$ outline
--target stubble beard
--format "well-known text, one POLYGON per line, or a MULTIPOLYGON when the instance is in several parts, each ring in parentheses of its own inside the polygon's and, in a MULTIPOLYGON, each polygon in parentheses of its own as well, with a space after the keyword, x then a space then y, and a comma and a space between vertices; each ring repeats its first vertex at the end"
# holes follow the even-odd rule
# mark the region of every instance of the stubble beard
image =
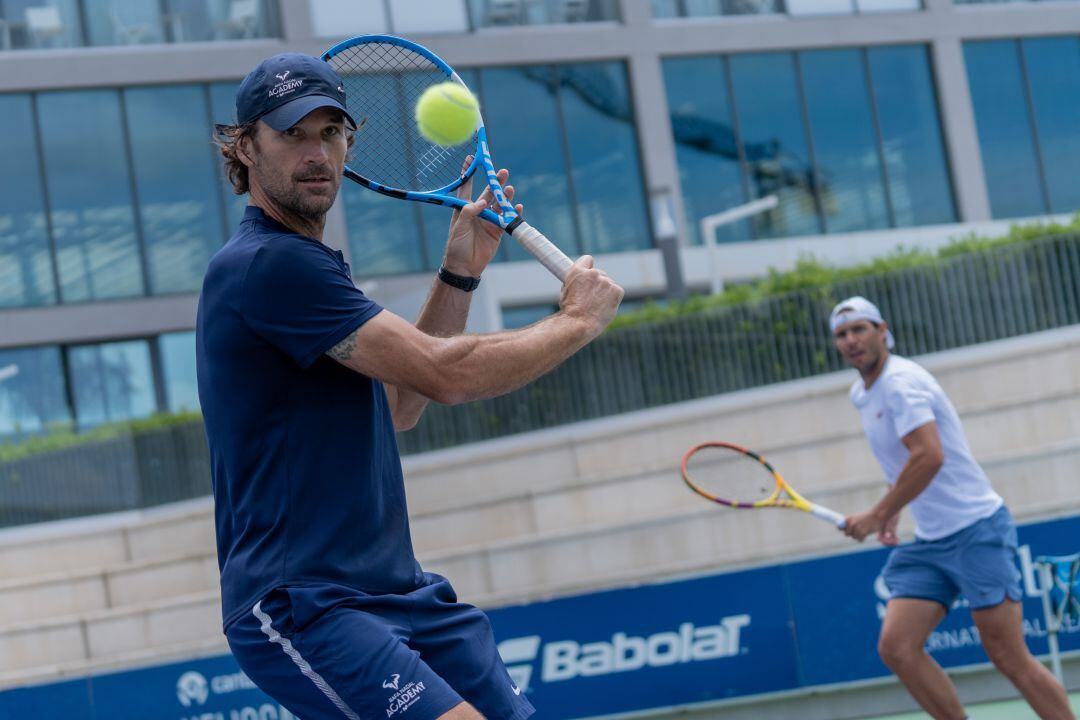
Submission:
POLYGON ((326 168, 308 174, 315 175, 325 174, 331 178, 332 190, 327 194, 305 194, 298 184, 299 180, 279 174, 266 172, 262 163, 258 161, 252 169, 256 172, 259 185, 268 198, 280 209, 310 222, 321 223, 336 199, 341 180, 339 176, 326 168))

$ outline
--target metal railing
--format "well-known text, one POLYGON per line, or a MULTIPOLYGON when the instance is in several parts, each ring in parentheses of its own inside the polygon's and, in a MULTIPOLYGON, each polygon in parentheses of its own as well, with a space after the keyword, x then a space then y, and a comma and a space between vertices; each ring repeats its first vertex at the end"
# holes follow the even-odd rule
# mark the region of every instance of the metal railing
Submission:
MULTIPOLYGON (((666 320, 609 331, 550 374, 521 389, 500 398, 453 407, 431 405, 416 428, 398 437, 402 453, 411 454, 841 370, 843 363, 833 347, 825 319, 836 301, 859 293, 877 302, 893 328, 899 354, 917 355, 1080 323, 1080 233, 962 254, 927 265, 896 270, 666 320)), ((0 526, 151 505, 209 493, 208 458, 201 422, 139 433, 0 464, 0 526)))
POLYGON ((431 406, 415 429, 398 437, 404 453, 418 452, 811 376, 841 369, 845 366, 834 348, 825 318, 837 301, 858 293, 879 304, 896 337, 898 354, 917 355, 1080 323, 1080 235, 1068 235, 959 255, 925 266, 907 268, 649 324, 614 330, 597 339, 554 372, 504 397, 456 407, 431 406))

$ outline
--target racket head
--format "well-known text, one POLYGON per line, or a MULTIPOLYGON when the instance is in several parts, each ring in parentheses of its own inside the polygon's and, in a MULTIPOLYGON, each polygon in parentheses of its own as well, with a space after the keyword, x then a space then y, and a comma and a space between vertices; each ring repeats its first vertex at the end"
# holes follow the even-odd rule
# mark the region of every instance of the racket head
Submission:
POLYGON ((683 480, 692 491, 713 502, 735 508, 752 508, 789 504, 779 496, 786 486, 783 480, 767 461, 756 453, 734 443, 716 441, 698 444, 684 454, 680 466, 683 480))
POLYGON ((428 49, 404 38, 374 34, 350 38, 328 49, 322 56, 343 79, 348 112, 362 124, 346 167, 346 176, 386 194, 403 196, 407 193, 428 194, 449 194, 462 184, 482 163, 481 143, 487 141, 479 111, 477 126, 470 141, 450 147, 438 146, 420 135, 414 116, 415 108, 421 94, 429 87, 448 81, 466 85, 448 64, 428 49), (474 158, 466 164, 469 154, 474 158))

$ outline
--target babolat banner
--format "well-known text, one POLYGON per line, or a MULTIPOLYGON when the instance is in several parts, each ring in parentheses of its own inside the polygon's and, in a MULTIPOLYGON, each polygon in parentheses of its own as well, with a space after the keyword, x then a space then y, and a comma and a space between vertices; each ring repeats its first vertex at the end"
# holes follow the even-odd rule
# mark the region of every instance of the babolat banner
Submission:
MULTIPOLYGON (((708 702, 888 676, 876 653, 876 642, 888 593, 879 575, 889 550, 879 548, 798 562, 590 594, 492 610, 489 614, 512 679, 538 709, 537 719, 578 718, 708 702)), ((256 688, 229 655, 0 692, 0 718, 62 718, 72 720, 292 720, 292 715, 256 688)), ((1032 560, 1040 555, 1063 555, 1080 549, 1080 516, 1022 526, 1020 532, 1024 603, 1024 633, 1035 654, 1047 653, 1047 639, 1038 578, 1032 560)), ((977 631, 962 601, 928 639, 927 649, 946 668, 987 662, 977 631)), ((1080 650, 1080 622, 1067 618, 1058 636, 1061 651, 1080 650)))

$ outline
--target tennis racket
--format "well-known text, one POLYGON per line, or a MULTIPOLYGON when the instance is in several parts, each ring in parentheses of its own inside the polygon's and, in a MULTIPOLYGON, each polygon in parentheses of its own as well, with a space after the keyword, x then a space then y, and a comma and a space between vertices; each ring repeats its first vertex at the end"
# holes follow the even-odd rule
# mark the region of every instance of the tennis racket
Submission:
POLYGON ((690 489, 710 501, 731 507, 748 509, 771 507, 794 508, 811 514, 842 529, 846 526, 845 517, 838 512, 806 500, 760 455, 739 445, 723 442, 706 442, 693 447, 684 455, 680 466, 683 479, 690 489))
POLYGON ((369 189, 394 198, 461 208, 469 202, 456 196, 454 191, 478 170, 482 171, 501 214, 486 208, 479 216, 501 228, 515 239, 560 280, 564 280, 573 262, 542 234, 523 220, 507 200, 497 179, 482 118, 480 114, 472 141, 448 148, 430 143, 418 131, 414 118, 414 108, 422 93, 429 87, 450 80, 465 87, 464 82, 450 66, 427 48, 405 39, 387 35, 363 35, 346 40, 330 48, 322 56, 344 80, 348 111, 356 119, 365 118, 362 141, 354 145, 352 158, 344 170, 345 177, 369 189), (470 154, 474 157, 464 173, 465 160, 470 154))

